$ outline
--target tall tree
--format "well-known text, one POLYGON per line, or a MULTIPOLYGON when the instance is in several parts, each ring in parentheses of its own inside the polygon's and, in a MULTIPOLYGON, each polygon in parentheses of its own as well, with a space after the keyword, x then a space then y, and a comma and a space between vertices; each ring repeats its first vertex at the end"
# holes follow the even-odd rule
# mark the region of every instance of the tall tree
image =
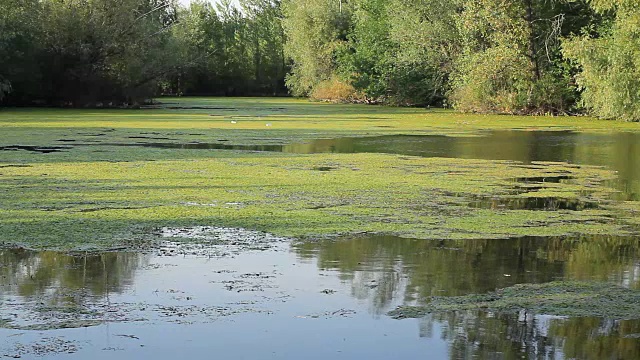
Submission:
POLYGON ((40 81, 40 73, 38 64, 43 28, 42 24, 43 8, 42 3, 37 0, 0 0, 0 101, 12 91, 19 96, 23 93, 36 90, 40 81))
POLYGON ((576 78, 582 92, 583 104, 596 115, 603 118, 619 118, 631 121, 640 121, 640 2, 636 0, 589 0, 592 7, 599 13, 606 17, 610 17, 610 21, 606 21, 594 32, 587 32, 581 36, 572 38, 564 43, 564 53, 571 58, 581 67, 582 71, 576 78))
POLYGON ((354 88, 363 92, 368 98, 376 101, 380 100, 385 101, 390 92, 395 63, 394 58, 396 51, 396 45, 390 40, 388 14, 385 0, 354 0, 353 4, 352 21, 352 29, 347 37, 348 41, 338 51, 337 63, 338 71, 344 79, 350 81, 354 88))
POLYGON ((396 94, 407 102, 417 104, 433 104, 443 101, 448 90, 449 78, 455 62, 461 51, 461 38, 455 22, 461 0, 433 0, 429 1, 415 0, 391 0, 388 5, 390 38, 398 47, 395 57, 396 67, 396 94))
POLYGON ((173 35, 181 46, 181 59, 180 72, 163 83, 165 92, 177 94, 224 95, 273 95, 285 92, 284 83, 286 68, 283 51, 283 34, 279 1, 269 0, 242 0, 240 9, 230 1, 223 1, 214 6, 208 1, 193 1, 188 8, 181 9, 179 13, 180 24, 174 28, 173 35))
POLYGON ((99 102, 134 103, 152 95, 157 81, 175 67, 171 50, 172 40, 168 31, 176 22, 175 0, 29 0, 25 1, 3 0, 0 13, 0 46, 4 51, 0 51, 0 60, 9 66, 0 75, 4 80, 4 90, 9 87, 5 84, 10 82, 13 90, 9 100, 15 103, 29 103, 36 101, 52 104, 66 103, 75 105, 94 104, 99 102))
POLYGON ((309 95, 315 87, 323 81, 329 80, 336 75, 336 69, 337 65, 335 59, 337 49, 345 43, 351 27, 351 5, 347 0, 283 0, 282 6, 284 16, 283 25, 286 38, 285 53, 293 62, 291 71, 287 78, 287 85, 294 95, 309 95))
POLYGON ((286 71, 286 67, 284 53, 284 32, 282 26, 282 19, 281 4, 280 0, 241 0, 240 3, 243 9, 243 13, 247 16, 248 20, 249 31, 251 39, 251 51, 253 55, 254 75, 254 86, 256 90, 262 93, 268 93, 275 94, 279 93, 283 86, 283 82, 286 71))
POLYGON ((50 96, 50 101, 70 101, 78 104, 99 101, 120 101, 131 102, 138 101, 152 93, 157 80, 172 69, 175 64, 167 47, 171 43, 168 30, 176 22, 174 0, 119 0, 115 3, 109 0, 69 0, 59 1, 47 0, 48 14, 44 24, 49 30, 44 40, 45 52, 50 61, 45 71, 48 77, 46 82, 50 87, 47 91, 50 96))
POLYGON ((462 38, 462 54, 458 59, 453 75, 451 98, 457 108, 469 111, 492 111, 512 113, 531 113, 564 112, 569 108, 568 99, 571 93, 568 80, 554 71, 555 61, 562 61, 555 58, 559 44, 558 40, 562 32, 564 0, 522 0, 518 1, 496 0, 471 0, 463 2, 462 10, 457 18, 458 27, 462 38))

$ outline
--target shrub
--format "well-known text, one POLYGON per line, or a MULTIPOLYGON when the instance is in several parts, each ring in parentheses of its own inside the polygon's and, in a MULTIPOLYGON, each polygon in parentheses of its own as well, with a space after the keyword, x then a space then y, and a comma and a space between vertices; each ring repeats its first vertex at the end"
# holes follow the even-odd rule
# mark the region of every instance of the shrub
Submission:
POLYGON ((361 102, 366 100, 364 96, 356 91, 356 89, 350 84, 334 76, 330 79, 321 82, 315 86, 311 94, 312 99, 323 101, 338 102, 361 102))

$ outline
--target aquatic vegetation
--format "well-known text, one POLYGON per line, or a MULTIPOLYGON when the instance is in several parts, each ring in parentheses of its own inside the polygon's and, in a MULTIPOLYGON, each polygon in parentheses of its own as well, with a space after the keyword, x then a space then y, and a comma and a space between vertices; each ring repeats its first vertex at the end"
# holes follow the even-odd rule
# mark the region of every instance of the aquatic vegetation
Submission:
POLYGON ((338 154, 294 155, 261 154, 232 156, 228 154, 220 158, 142 162, 62 162, 0 169, 3 181, 0 185, 0 228, 4 244, 23 244, 31 247, 100 248, 135 244, 152 238, 156 227, 221 226, 261 230, 280 236, 310 238, 358 232, 385 233, 423 239, 462 238, 505 238, 522 235, 559 235, 571 233, 624 233, 624 226, 610 219, 610 211, 598 209, 544 211, 473 208, 466 199, 482 196, 500 197, 511 196, 518 178, 567 174, 573 179, 570 183, 540 183, 536 191, 546 198, 552 190, 555 197, 590 202, 601 200, 600 195, 614 191, 597 184, 615 176, 612 172, 596 167, 578 167, 559 163, 530 168, 512 162, 412 157, 377 154, 338 154))
POLYGON ((144 139, 168 142, 172 141, 182 143, 206 139, 208 143, 227 140, 222 143, 241 145, 254 144, 286 144, 292 141, 345 136, 366 136, 404 134, 477 135, 480 131, 493 130, 571 130, 583 132, 610 132, 615 131, 640 132, 640 124, 611 121, 599 121, 586 117, 568 117, 473 115, 438 109, 405 108, 359 105, 342 105, 315 103, 302 99, 280 98, 162 98, 164 105, 149 109, 133 110, 27 109, 3 109, 0 113, 0 125, 4 130, 0 135, 0 145, 49 145, 90 141, 134 143, 144 139))
POLYGON ((326 137, 404 134, 440 134, 476 136, 486 128, 544 130, 570 129, 587 131, 640 130, 637 124, 595 121, 579 118, 476 116, 421 109, 319 104, 297 99, 196 99, 162 99, 166 104, 145 110, 98 110, 26 109, 2 110, 0 116, 0 242, 5 246, 74 249, 146 248, 159 240, 157 228, 204 226, 231 227, 270 232, 277 236, 315 238, 353 233, 383 233, 423 239, 509 238, 514 236, 586 233, 624 234, 630 230, 627 225, 636 223, 632 211, 638 202, 617 203, 609 200, 617 190, 607 184, 617 178, 617 173, 598 167, 555 162, 525 164, 509 161, 407 157, 399 147, 396 155, 375 153, 375 148, 359 154, 331 154, 332 142, 318 154, 301 154, 315 149, 289 149, 291 141, 304 148, 305 141, 326 137))
POLYGON ((618 319, 638 319, 640 315, 640 291, 627 288, 607 283, 581 282, 553 282, 542 284, 522 284, 484 294, 477 294, 455 297, 431 297, 425 306, 401 306, 388 314, 397 319, 421 317, 429 313, 437 312, 476 310, 513 313, 521 310, 537 314, 580 317, 593 316, 618 319))

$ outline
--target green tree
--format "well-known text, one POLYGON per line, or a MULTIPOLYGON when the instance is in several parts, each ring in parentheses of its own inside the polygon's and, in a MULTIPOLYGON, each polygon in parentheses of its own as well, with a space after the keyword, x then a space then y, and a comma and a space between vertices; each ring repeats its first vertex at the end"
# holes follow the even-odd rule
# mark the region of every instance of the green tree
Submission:
POLYGON ((250 47, 253 58, 254 69, 253 74, 254 90, 263 93, 277 94, 281 91, 286 70, 284 54, 284 33, 281 21, 282 17, 280 0, 241 0, 240 3, 243 9, 243 13, 247 16, 250 38, 250 47))
POLYGON ((282 4, 284 33, 286 37, 285 54, 293 61, 291 71, 287 77, 287 85, 293 94, 298 96, 309 95, 316 86, 335 77, 337 65, 335 59, 337 50, 346 42, 351 26, 351 7, 349 2, 345 0, 283 0, 282 4))
POLYGON ((188 8, 180 8, 178 14, 180 24, 174 27, 172 35, 179 51, 180 64, 179 71, 165 78, 162 89, 164 93, 181 95, 187 93, 201 94, 210 92, 212 87, 219 87, 219 78, 220 68, 213 65, 221 61, 223 49, 223 25, 212 4, 206 1, 193 1, 188 8))
POLYGON ((470 0, 464 2, 462 10, 457 17, 457 24, 462 40, 462 52, 456 63, 452 78, 452 89, 450 96, 455 107, 467 111, 517 113, 564 113, 571 107, 572 90, 568 74, 564 70, 564 61, 559 55, 559 39, 567 27, 564 21, 568 6, 574 2, 567 0, 527 0, 517 1, 495 0, 470 0))
POLYGON ((173 44, 169 29, 177 22, 175 0, 27 0, 1 0, 0 5, 0 61, 3 65, 0 75, 3 79, 2 94, 6 94, 9 82, 14 90, 9 100, 14 103, 30 103, 37 101, 52 104, 71 104, 77 106, 102 102, 135 103, 153 95, 157 81, 167 73, 174 70, 176 64, 172 49, 173 44))
POLYGON ((430 1, 414 0, 391 0, 388 5, 390 28, 390 37, 398 47, 395 55, 397 72, 396 91, 399 97, 411 103, 422 104, 431 104, 443 101, 449 87, 449 78, 454 66, 455 59, 459 56, 461 49, 461 41, 459 31, 455 22, 455 18, 461 5, 461 0, 434 0, 430 1))
POLYGON ((155 89, 155 82, 175 66, 168 48, 170 41, 168 29, 176 22, 174 0, 119 0, 118 4, 105 0, 71 0, 59 1, 47 0, 46 5, 48 10, 44 26, 48 29, 44 41, 44 52, 50 60, 43 71, 46 75, 45 83, 50 87, 46 91, 50 101, 70 101, 76 104, 84 104, 98 101, 135 102, 151 95, 155 89))
POLYGON ((188 8, 182 8, 179 12, 180 24, 174 28, 173 35, 181 50, 181 58, 180 71, 165 82, 163 91, 176 94, 239 95, 272 95, 285 92, 284 79, 286 72, 283 50, 283 34, 279 1, 267 0, 244 0, 240 3, 242 11, 230 1, 223 1, 214 6, 206 1, 193 2, 188 8))
POLYGON ((42 4, 36 0, 0 0, 0 101, 12 91, 19 96, 22 92, 31 91, 37 88, 40 81, 38 64, 39 56, 38 51, 42 34, 41 18, 43 13, 42 4))
POLYGON ((564 52, 566 56, 572 59, 581 67, 582 71, 576 78, 582 92, 583 104, 596 115, 603 118, 618 118, 630 121, 640 121, 640 2, 636 0, 591 0, 590 3, 595 11, 606 16, 612 14, 612 21, 606 23, 595 32, 587 33, 581 36, 571 38, 564 43, 564 52))
POLYGON ((370 99, 376 101, 384 101, 390 90, 394 69, 395 44, 389 39, 389 23, 387 13, 386 0, 357 0, 353 2, 352 28, 348 36, 348 42, 343 45, 338 52, 337 64, 339 72, 343 78, 351 82, 355 89, 362 91, 370 99))

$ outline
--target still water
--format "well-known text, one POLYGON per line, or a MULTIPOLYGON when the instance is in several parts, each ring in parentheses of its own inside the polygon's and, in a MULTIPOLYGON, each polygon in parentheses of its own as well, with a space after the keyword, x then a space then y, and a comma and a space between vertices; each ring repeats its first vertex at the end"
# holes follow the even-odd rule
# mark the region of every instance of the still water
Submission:
MULTIPOLYGON (((483 133, 479 136, 463 137, 439 136, 435 135, 413 136, 405 135, 324 139, 285 145, 231 145, 223 143, 179 143, 144 141, 136 143, 118 144, 102 144, 98 142, 89 145, 137 146, 176 149, 205 150, 229 150, 307 154, 320 153, 384 153, 428 157, 435 157, 498 160, 510 160, 528 163, 537 161, 564 162, 576 164, 602 166, 618 172, 618 179, 610 184, 620 191, 619 200, 640 200, 640 133, 616 133, 594 134, 565 131, 495 131, 483 133)), ((51 151, 51 148, 43 148, 39 151, 51 151)))
POLYGON ((429 136, 391 136, 318 140, 307 143, 283 146, 282 151, 294 153, 385 153, 417 156, 495 160, 510 160, 528 163, 536 161, 565 162, 584 165, 604 166, 618 173, 618 180, 611 184, 620 191, 620 200, 640 200, 640 133, 587 134, 567 131, 557 132, 511 131, 486 132, 483 136, 467 137, 429 136))
POLYGON ((76 256, 51 252, 36 253, 23 250, 5 250, 0 253, 0 318, 5 319, 5 329, 0 330, 0 356, 94 359, 189 358, 280 359, 382 359, 545 358, 640 359, 640 321, 618 321, 596 318, 565 318, 528 314, 498 314, 475 311, 433 314, 421 319, 393 320, 385 314, 400 304, 421 304, 430 295, 461 295, 488 291, 520 283, 538 283, 556 280, 604 280, 635 288, 640 287, 640 245, 636 237, 535 238, 475 241, 427 241, 378 236, 345 238, 318 242, 282 242, 267 249, 232 252, 157 251, 151 254, 111 253, 76 256), (46 330, 51 324, 69 329, 46 330))
MULTIPOLYGON (((23 250, 0 250, 0 357, 80 359, 174 359, 178 357, 238 359, 420 359, 521 359, 640 359, 640 321, 596 318, 565 318, 523 313, 511 314, 471 311, 433 314, 421 319, 393 320, 385 314, 399 305, 422 305, 430 295, 449 296, 482 293, 521 283, 542 283, 558 280, 589 280, 608 281, 632 288, 640 288, 640 238, 636 237, 577 237, 460 241, 430 241, 382 237, 358 237, 316 242, 281 242, 265 248, 230 251, 217 243, 218 251, 158 251, 149 254, 119 253, 73 255, 50 252, 36 253, 23 250)), ((219 144, 142 143, 125 145, 195 149, 217 149, 303 153, 349 153, 370 152, 425 156, 509 160, 525 162, 556 161, 608 167, 618 172, 619 178, 610 184, 620 191, 618 199, 640 201, 640 133, 586 134, 567 132, 490 132, 478 137, 406 136, 331 139, 286 145, 238 146, 219 144)))

